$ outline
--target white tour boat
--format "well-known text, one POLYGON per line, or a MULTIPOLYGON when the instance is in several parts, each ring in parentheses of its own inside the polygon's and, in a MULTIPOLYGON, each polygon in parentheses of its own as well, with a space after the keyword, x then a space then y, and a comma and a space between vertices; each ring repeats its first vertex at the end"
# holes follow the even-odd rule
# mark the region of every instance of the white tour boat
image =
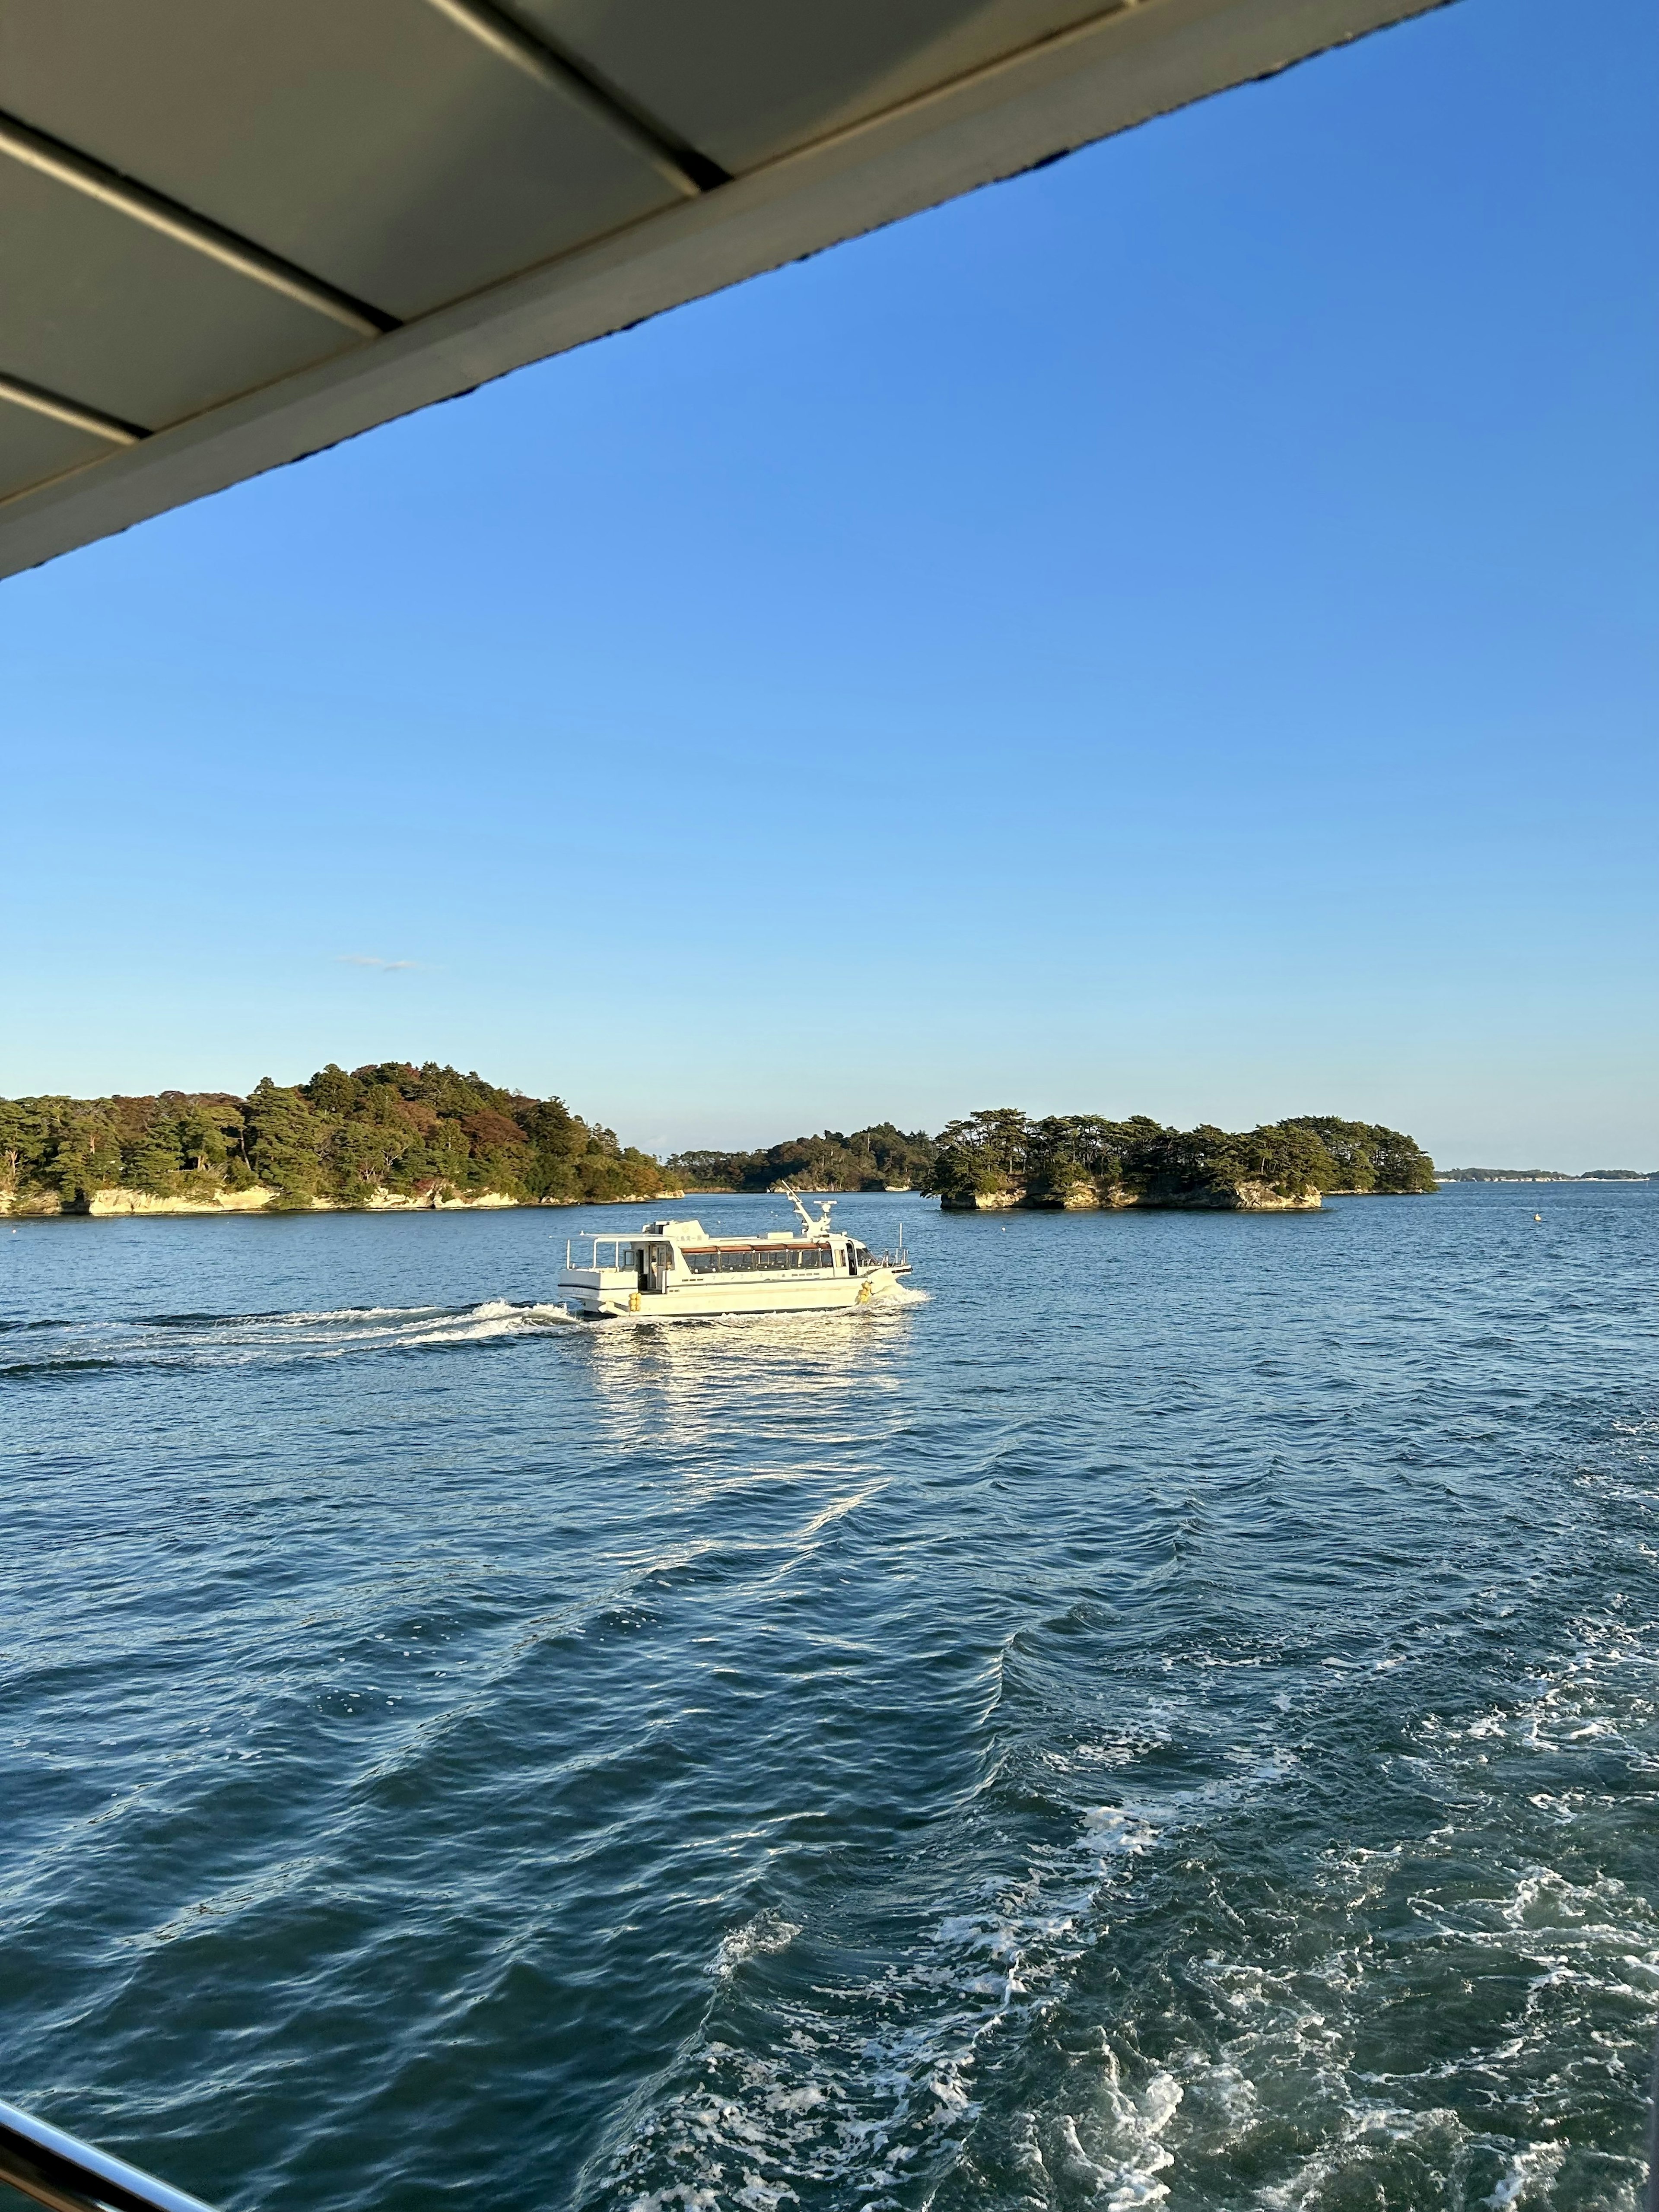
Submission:
POLYGON ((558 1296, 578 1316, 599 1318, 629 1316, 659 1318, 814 1310, 866 1304, 892 1292, 910 1267, 901 1231, 896 1252, 875 1255, 854 1236, 830 1227, 830 1200, 813 1217, 793 1191, 785 1191, 800 1219, 801 1229, 738 1237, 711 1237, 696 1220, 660 1220, 630 1234, 592 1235, 588 1265, 574 1261, 568 1242, 566 1267, 558 1280, 558 1296))

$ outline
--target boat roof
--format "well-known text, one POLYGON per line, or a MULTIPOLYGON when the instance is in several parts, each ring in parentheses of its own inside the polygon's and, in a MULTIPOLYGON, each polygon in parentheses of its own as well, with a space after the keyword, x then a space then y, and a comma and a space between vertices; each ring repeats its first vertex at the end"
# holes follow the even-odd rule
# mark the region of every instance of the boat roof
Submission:
POLYGON ((611 1236, 658 1237, 681 1243, 744 1246, 782 1243, 820 1243, 836 1235, 846 1236, 848 1232, 828 1229, 803 1235, 792 1231, 768 1231, 724 1236, 708 1232, 698 1220, 664 1220, 648 1223, 636 1231, 593 1232, 607 1242, 611 1236))

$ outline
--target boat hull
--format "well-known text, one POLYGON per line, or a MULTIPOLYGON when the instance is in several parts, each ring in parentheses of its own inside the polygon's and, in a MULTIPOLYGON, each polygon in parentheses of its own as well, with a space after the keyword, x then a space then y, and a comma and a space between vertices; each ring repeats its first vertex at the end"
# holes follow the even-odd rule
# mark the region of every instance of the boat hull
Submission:
POLYGON ((899 1285, 896 1272, 879 1267, 858 1276, 781 1283, 775 1277, 745 1283, 729 1278, 674 1284, 661 1291, 560 1281, 558 1297, 577 1317, 596 1319, 664 1320, 826 1310, 867 1305, 894 1296, 899 1285))

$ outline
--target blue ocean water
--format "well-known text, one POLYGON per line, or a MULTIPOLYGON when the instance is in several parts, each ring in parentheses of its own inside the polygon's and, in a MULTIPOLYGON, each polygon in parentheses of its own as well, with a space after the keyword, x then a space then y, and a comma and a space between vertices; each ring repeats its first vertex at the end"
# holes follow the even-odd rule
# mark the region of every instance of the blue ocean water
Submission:
MULTIPOLYGON (((878 2208, 1633 2206, 1659 1988, 1659 1188, 1453 1188, 1431 1199, 1335 1201, 1317 1217, 947 1217, 913 1197, 843 1200, 841 1218, 880 1244, 902 1212, 927 1300, 820 1317, 592 1328, 548 1311, 566 1234, 636 1212, 0 1224, 3 1705, 0 1750, 0 2093, 226 2206, 313 2212, 487 2203, 497 2212, 878 2212, 878 2208)), ((778 1200, 698 1200, 711 1225, 785 1224, 778 1200)))

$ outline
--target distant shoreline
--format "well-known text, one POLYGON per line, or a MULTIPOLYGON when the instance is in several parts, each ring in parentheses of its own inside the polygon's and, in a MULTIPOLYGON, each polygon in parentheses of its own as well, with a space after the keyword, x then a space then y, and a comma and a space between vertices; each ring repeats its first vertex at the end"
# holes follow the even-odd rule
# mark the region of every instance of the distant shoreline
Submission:
POLYGON ((264 1218, 321 1213, 392 1214, 545 1209, 596 1205, 653 1205, 684 1196, 684 1193, 623 1194, 612 1198, 522 1198, 494 1190, 452 1195, 437 1189, 411 1196, 380 1189, 357 1203, 327 1199, 286 1200, 276 1188, 257 1185, 210 1197, 149 1194, 124 1188, 98 1189, 82 1200, 66 1202, 55 1194, 33 1194, 17 1198, 0 1191, 0 1219, 123 1219, 169 1218, 264 1218))
POLYGON ((1508 1170, 1492 1169, 1436 1169, 1435 1173, 1439 1184, 1467 1183, 1541 1184, 1566 1183, 1604 1185, 1645 1184, 1659 1182, 1659 1171, 1618 1170, 1589 1170, 1577 1174, 1551 1170, 1508 1170))

